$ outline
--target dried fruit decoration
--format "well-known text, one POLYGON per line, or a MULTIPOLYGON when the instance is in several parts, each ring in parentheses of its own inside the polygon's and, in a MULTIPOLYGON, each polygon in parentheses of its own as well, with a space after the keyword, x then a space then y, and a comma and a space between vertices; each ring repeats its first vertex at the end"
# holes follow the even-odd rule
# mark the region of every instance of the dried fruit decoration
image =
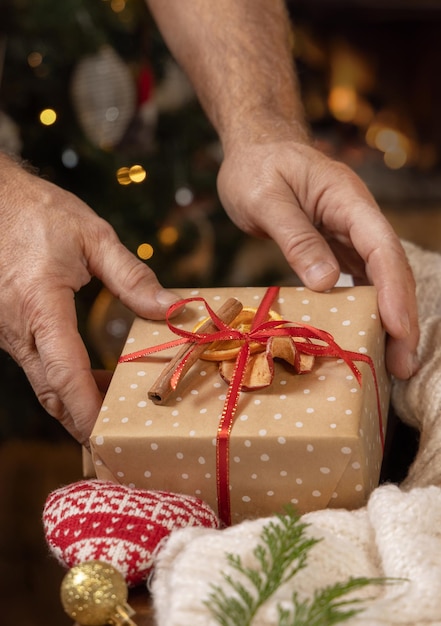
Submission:
MULTIPOLYGON (((253 390, 270 385, 274 375, 274 359, 282 359, 294 368, 295 373, 300 374, 311 372, 314 362, 314 356, 301 353, 296 347, 296 343, 309 341, 305 338, 284 336, 282 337, 272 336, 265 343, 256 341, 250 342, 250 356, 247 364, 242 383, 242 391, 253 390)), ((206 360, 219 362, 219 371, 222 378, 229 383, 233 375, 236 359, 244 340, 235 339, 231 340, 215 341, 209 345, 199 358, 206 360)), ((257 312, 256 308, 244 307, 229 326, 245 334, 251 330, 253 320, 257 312)), ((279 320, 284 323, 282 317, 277 312, 269 310, 266 321, 275 321, 279 320)), ((192 330, 196 333, 207 320, 203 320, 192 330)))

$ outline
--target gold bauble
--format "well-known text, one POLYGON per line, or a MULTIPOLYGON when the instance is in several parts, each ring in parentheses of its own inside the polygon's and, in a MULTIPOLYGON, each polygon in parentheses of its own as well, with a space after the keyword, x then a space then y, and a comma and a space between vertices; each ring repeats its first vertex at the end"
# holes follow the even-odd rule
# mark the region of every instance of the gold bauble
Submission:
POLYGON ((63 579, 61 586, 61 602, 66 613, 73 619, 83 626, 102 626, 106 624, 134 624, 128 618, 133 612, 127 604, 128 590, 123 575, 111 565, 104 562, 95 560, 80 564, 72 568, 63 579))

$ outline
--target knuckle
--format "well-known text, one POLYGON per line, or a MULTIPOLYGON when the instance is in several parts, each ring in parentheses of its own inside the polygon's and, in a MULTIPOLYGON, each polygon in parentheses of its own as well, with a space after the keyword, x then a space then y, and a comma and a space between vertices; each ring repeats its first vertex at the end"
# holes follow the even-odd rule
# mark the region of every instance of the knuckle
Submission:
POLYGON ((63 413, 64 409, 63 404, 57 395, 49 386, 45 386, 45 387, 36 391, 36 395, 38 400, 48 414, 57 419, 60 419, 63 413))
POLYGON ((118 266, 118 275, 123 278, 117 284, 118 291, 115 295, 121 298, 126 298, 131 296, 133 292, 140 288, 146 290, 157 287, 158 283, 155 273, 145 264, 129 253, 129 256, 118 266))
POLYGON ((146 265, 143 262, 139 261, 134 257, 133 257, 127 261, 125 269, 125 279, 129 288, 133 288, 141 284, 150 283, 154 283, 155 281, 154 275, 152 270, 146 265))
POLYGON ((102 218, 97 216, 97 218, 93 222, 94 228, 99 238, 100 237, 108 238, 116 241, 118 238, 116 232, 113 227, 109 222, 102 218))
POLYGON ((72 368, 68 363, 61 359, 53 359, 45 366, 45 374, 48 387, 50 391, 49 393, 56 393, 59 391, 68 392, 72 381, 72 368))
POLYGON ((299 266, 305 267, 310 264, 310 258, 323 255, 323 248, 319 243, 319 235, 312 230, 303 230, 299 231, 291 232, 287 235, 284 248, 285 248, 285 254, 288 260, 293 262, 296 261, 299 266))
POLYGON ((109 222, 102 218, 94 215, 92 219, 88 221, 88 226, 90 237, 101 247, 107 247, 119 242, 118 236, 112 225, 109 222))

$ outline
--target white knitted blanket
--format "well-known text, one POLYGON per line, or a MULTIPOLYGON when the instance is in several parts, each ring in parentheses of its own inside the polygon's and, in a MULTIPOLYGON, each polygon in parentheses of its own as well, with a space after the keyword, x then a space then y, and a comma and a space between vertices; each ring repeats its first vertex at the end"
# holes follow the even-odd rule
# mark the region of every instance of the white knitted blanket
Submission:
MULTIPOLYGON (((301 598, 310 598, 316 589, 353 577, 391 577, 404 579, 393 584, 369 586, 356 594, 364 599, 363 612, 347 621, 348 626, 362 625, 441 626, 441 419, 437 420, 441 407, 441 256, 404 243, 416 279, 422 335, 419 346, 419 354, 423 367, 410 381, 394 383, 392 398, 395 410, 404 421, 419 429, 421 433, 418 453, 406 479, 401 485, 382 485, 373 492, 366 507, 353 511, 327 509, 303 515, 302 520, 310 524, 307 533, 322 540, 314 546, 309 554, 308 566, 282 587, 262 606, 253 622, 253 626, 277 625, 277 605, 289 602, 295 588, 301 598)), ((253 550, 257 544, 263 526, 269 522, 266 518, 245 522, 222 531, 188 528, 174 532, 159 555, 152 587, 157 623, 161 626, 215 626, 216 622, 204 603, 211 591, 211 584, 225 585, 221 572, 231 572, 226 559, 226 552, 240 555, 245 565, 256 566, 253 550)))

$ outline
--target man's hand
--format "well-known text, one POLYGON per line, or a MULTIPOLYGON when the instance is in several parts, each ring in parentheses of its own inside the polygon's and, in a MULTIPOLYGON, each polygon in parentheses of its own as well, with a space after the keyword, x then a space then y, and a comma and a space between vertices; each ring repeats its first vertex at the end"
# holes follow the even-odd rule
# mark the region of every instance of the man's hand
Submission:
POLYGON ((407 378, 414 372, 418 327, 414 281, 399 240, 362 182, 349 168, 331 160, 313 148, 305 125, 303 108, 293 61, 292 34, 284 0, 218 0, 214 3, 198 0, 146 0, 171 50, 191 79, 201 103, 219 135, 225 156, 218 180, 218 187, 223 205, 235 223, 248 233, 270 236, 278 243, 288 261, 308 287, 319 290, 330 288, 335 284, 341 269, 366 278, 377 287, 382 320, 390 336, 387 357, 389 370, 398 377, 407 378))
POLYGON ((228 144, 218 181, 219 191, 223 205, 234 222, 249 234, 269 236, 277 242, 291 266, 308 288, 321 291, 332 287, 337 280, 341 269, 352 274, 357 281, 373 283, 377 288, 380 313, 385 327, 390 336, 387 351, 387 362, 390 372, 400 378, 408 378, 415 370, 416 364, 414 356, 419 336, 414 281, 407 259, 398 238, 361 180, 345 165, 332 160, 310 146, 296 141, 293 130, 277 125, 273 133, 269 122, 266 132, 256 136, 256 140, 228 144))
POLYGON ((24 370, 40 402, 49 413, 58 419, 72 435, 82 443, 86 443, 99 410, 102 398, 90 368, 89 356, 77 329, 74 294, 94 276, 102 280, 109 290, 138 315, 155 319, 163 318, 168 307, 176 298, 160 286, 154 273, 123 246, 112 228, 77 197, 27 172, 5 156, 0 155, 0 183, 2 191, 0 202, 0 226, 2 234, 2 245, 0 249, 0 347, 7 351, 24 370))

